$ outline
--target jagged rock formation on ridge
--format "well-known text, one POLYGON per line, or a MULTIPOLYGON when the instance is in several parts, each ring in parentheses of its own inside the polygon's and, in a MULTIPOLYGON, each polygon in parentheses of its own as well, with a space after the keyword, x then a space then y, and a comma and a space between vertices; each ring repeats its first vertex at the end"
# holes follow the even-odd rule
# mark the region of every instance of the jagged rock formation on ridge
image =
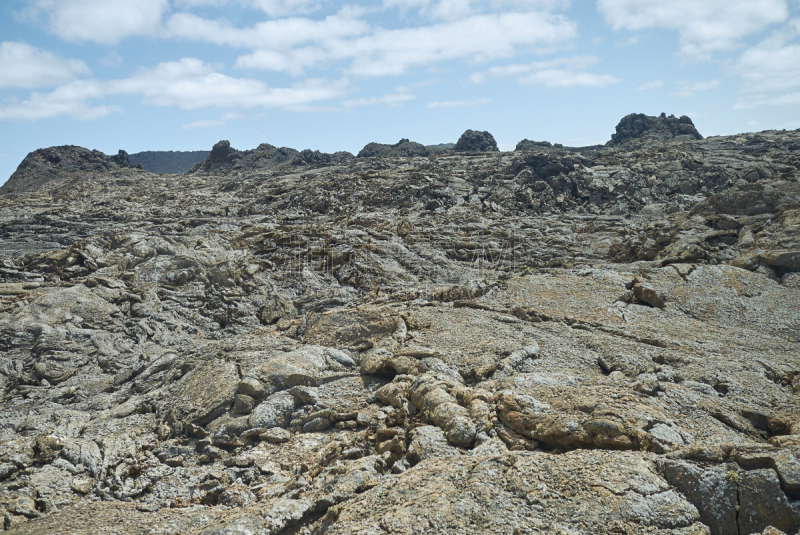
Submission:
POLYGON ((618 145, 630 141, 657 143, 682 140, 704 139, 697 130, 689 117, 685 116, 677 118, 673 115, 668 116, 664 113, 657 117, 640 114, 630 114, 622 119, 616 128, 616 133, 612 135, 608 145, 618 145))
POLYGON ((479 151, 498 151, 498 146, 492 134, 486 131, 481 131, 466 130, 460 137, 453 149, 458 152, 479 151))
POLYGON ((0 189, 1 193, 21 193, 38 189, 49 181, 69 177, 76 177, 83 174, 104 172, 131 167, 128 154, 122 149, 116 156, 108 156, 98 150, 91 150, 76 146, 62 146, 36 150, 28 154, 5 184, 0 189))
POLYGON ((367 144, 357 155, 358 158, 373 157, 401 157, 428 156, 429 152, 428 148, 421 144, 416 142, 412 142, 404 138, 397 143, 393 145, 374 143, 367 144))
MULTIPOLYGON (((193 174, 161 176, 98 159, 58 171, 24 164, 14 187, 0 193, 0 514, 11 533, 251 533, 288 534, 389 533, 646 533, 657 534, 798 533, 800 513, 800 130, 656 142, 643 131, 643 139, 606 147, 575 148, 524 144, 516 152, 441 152, 426 156, 345 158, 338 163, 294 163, 299 153, 267 146, 239 153, 222 141, 193 174)), ((62 161, 84 152, 47 148, 62 161)))
POLYGON ((260 144, 256 149, 241 151, 232 148, 229 141, 223 140, 214 145, 211 151, 205 160, 191 167, 187 173, 225 174, 235 172, 258 169, 267 169, 286 165, 291 166, 314 165, 332 165, 343 164, 354 157, 351 153, 343 151, 330 154, 313 151, 308 149, 301 151, 285 147, 278 148, 266 143, 260 144))

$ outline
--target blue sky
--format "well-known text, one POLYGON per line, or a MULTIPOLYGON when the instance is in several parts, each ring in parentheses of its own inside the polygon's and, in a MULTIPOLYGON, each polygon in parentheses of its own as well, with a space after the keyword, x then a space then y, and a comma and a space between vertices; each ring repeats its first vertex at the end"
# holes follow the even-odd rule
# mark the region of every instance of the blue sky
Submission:
POLYGON ((619 119, 629 113, 690 115, 703 136, 773 129, 800 129, 800 0, 380 0, 346 3, 315 0, 5 0, 0 8, 0 183, 5 181, 28 152, 43 147, 70 143, 115 154, 117 150, 207 150, 218 140, 227 139, 238 149, 250 149, 263 142, 302 149, 359 151, 369 141, 393 143, 404 137, 427 144, 453 142, 468 128, 491 131, 502 149, 510 151, 521 138, 581 145, 607 142, 619 119))

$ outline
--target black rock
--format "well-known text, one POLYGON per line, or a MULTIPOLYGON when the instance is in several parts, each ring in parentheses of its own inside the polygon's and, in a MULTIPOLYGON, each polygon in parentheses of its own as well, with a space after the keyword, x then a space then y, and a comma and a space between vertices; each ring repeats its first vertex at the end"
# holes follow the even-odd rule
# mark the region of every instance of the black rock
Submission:
POLYGON ((684 141, 694 139, 703 139, 688 116, 677 118, 673 115, 668 116, 664 113, 657 117, 634 113, 623 118, 616 127, 616 132, 611 138, 607 145, 617 145, 631 141, 655 143, 662 143, 677 140, 684 141))
POLYGON ((119 150, 117 156, 111 156, 110 159, 111 160, 121 167, 131 167, 131 163, 129 158, 129 154, 123 150, 119 150))
POLYGON ((196 164, 189 169, 188 174, 200 172, 204 173, 225 174, 234 171, 258 169, 267 169, 285 165, 334 165, 343 163, 354 157, 351 153, 341 151, 331 155, 307 149, 302 151, 286 147, 278 147, 265 143, 261 144, 253 150, 239 151, 231 147, 229 141, 223 140, 214 145, 211 152, 203 162, 196 164))
POLYGON ((516 146, 514 150, 517 151, 527 151, 538 150, 544 148, 552 148, 553 146, 550 142, 544 141, 533 141, 526 139, 522 139, 516 146))
POLYGON ((346 151, 339 151, 333 154, 324 153, 317 150, 313 151, 309 149, 305 149, 298 154, 291 162, 294 165, 340 165, 356 157, 353 154, 346 151))
POLYGON ((57 146, 37 150, 28 154, 5 184, 0 188, 0 192, 7 193, 22 193, 26 191, 34 190, 55 179, 73 176, 78 176, 82 179, 86 178, 87 173, 97 173, 131 166, 126 151, 121 151, 115 156, 109 156, 99 151, 77 146, 57 146))
POLYGON ((487 131, 480 132, 480 131, 467 130, 461 135, 454 148, 455 151, 464 152, 489 151, 498 151, 498 146, 493 136, 487 131))
POLYGON ((429 155, 429 150, 423 145, 416 142, 412 142, 404 138, 394 145, 385 144, 381 144, 373 142, 368 144, 358 153, 357 157, 361 158, 370 157, 411 157, 420 156, 424 157, 429 155))

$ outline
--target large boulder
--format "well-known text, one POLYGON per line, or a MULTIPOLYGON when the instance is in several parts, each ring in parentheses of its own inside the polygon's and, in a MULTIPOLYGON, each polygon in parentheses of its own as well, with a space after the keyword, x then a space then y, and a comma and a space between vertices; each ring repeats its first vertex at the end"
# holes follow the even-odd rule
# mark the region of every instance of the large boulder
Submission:
POLYGON ((459 138, 454 148, 455 151, 464 152, 474 152, 499 151, 497 143, 492 134, 487 131, 480 131, 466 130, 459 138))
POLYGON ((703 139, 688 116, 677 118, 673 115, 667 116, 663 113, 657 117, 633 113, 623 118, 616 127, 616 132, 606 145, 618 145, 626 142, 633 141, 660 143, 676 140, 698 140, 703 139))

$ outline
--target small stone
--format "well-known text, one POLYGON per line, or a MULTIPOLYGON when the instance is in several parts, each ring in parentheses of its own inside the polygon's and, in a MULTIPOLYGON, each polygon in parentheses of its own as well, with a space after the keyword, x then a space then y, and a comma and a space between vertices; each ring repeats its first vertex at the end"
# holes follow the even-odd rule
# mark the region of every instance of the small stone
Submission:
POLYGON ((250 377, 246 377, 238 384, 238 393, 257 399, 261 398, 265 393, 265 388, 263 384, 255 378, 250 377))
POLYGON ((291 432, 285 429, 279 428, 271 428, 260 434, 259 438, 264 441, 275 444, 286 443, 291 439, 291 432))
POLYGON ((210 445, 204 448, 203 454, 213 459, 219 458, 228 454, 223 450, 214 446, 210 445))
POLYGON ((457 446, 468 448, 472 446, 476 435, 476 429, 474 424, 469 418, 458 416, 449 421, 445 428, 445 435, 449 442, 457 446))
POLYGON ((242 394, 236 394, 234 402, 234 407, 233 409, 234 413, 245 414, 250 414, 255 406, 255 400, 250 396, 242 394))
POLYGON ((315 405, 319 403, 318 389, 314 387, 298 386, 290 388, 289 393, 297 399, 301 403, 307 405, 315 405))
POLYGON ((324 430, 328 428, 331 422, 326 418, 321 417, 317 417, 306 423, 303 427, 303 432, 309 433, 312 432, 319 432, 324 430))
POLYGON ((329 348, 325 350, 325 355, 340 364, 347 367, 351 367, 355 366, 355 362, 353 360, 348 354, 343 351, 333 348, 329 348))
POLYGON ((633 287, 633 293, 636 299, 657 308, 665 309, 665 303, 663 299, 652 286, 647 283, 640 283, 635 284, 633 287))
POLYGON ((90 493, 96 481, 92 478, 80 476, 76 476, 78 477, 74 477, 70 485, 70 489, 74 492, 81 494, 86 494, 90 493))
POLYGON ((7 478, 14 473, 17 469, 15 465, 11 463, 0 463, 0 481, 7 478))
POLYGON ((243 507, 254 503, 256 499, 255 495, 246 487, 240 484, 236 484, 225 490, 218 498, 218 503, 230 507, 243 507))
POLYGON ((254 409, 250 416, 249 422, 251 427, 261 427, 268 428, 288 426, 292 412, 295 405, 295 398, 287 393, 280 393, 272 395, 254 409))
POLYGON ((136 509, 141 512, 157 512, 161 507, 156 503, 141 503, 136 505, 136 509))
POLYGON ((637 377, 637 381, 634 385, 634 390, 649 396, 655 396, 658 392, 660 388, 660 384, 657 378, 654 374, 642 374, 637 377))

